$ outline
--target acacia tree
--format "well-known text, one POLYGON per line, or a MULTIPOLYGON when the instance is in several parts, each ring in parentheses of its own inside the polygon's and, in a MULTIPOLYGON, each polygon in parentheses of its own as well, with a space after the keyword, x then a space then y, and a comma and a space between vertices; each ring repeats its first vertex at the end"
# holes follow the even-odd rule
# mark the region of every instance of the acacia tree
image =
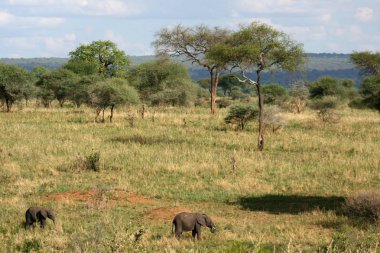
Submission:
POLYGON ((125 104, 139 104, 139 98, 138 93, 133 87, 128 85, 128 82, 124 79, 116 78, 112 78, 104 80, 100 81, 91 86, 89 90, 90 105, 96 109, 96 116, 95 121, 101 112, 103 112, 102 120, 104 123, 104 113, 105 109, 109 107, 111 113, 109 117, 110 122, 112 122, 114 107, 125 104))
POLYGON ((6 107, 6 111, 9 112, 14 102, 23 98, 25 94, 31 94, 33 86, 31 85, 33 77, 30 73, 23 69, 17 66, 0 63, 0 99, 5 101, 6 107))
POLYGON ((363 51, 365 52, 353 52, 350 58, 352 62, 356 65, 356 67, 360 70, 361 74, 368 75, 380 75, 380 52, 374 53, 367 51, 363 51))
POLYGON ((233 33, 227 44, 221 44, 215 47, 210 51, 208 57, 230 62, 233 68, 240 68, 243 77, 240 81, 255 85, 258 96, 259 122, 258 149, 261 151, 264 147, 264 133, 263 110, 263 98, 261 80, 261 75, 263 71, 275 68, 295 71, 298 65, 302 63, 304 58, 304 54, 302 45, 297 43, 290 39, 288 35, 275 29, 269 25, 258 22, 254 22, 246 26, 241 26, 239 31, 233 33), (244 73, 251 70, 256 71, 256 80, 249 79, 244 73))
POLYGON ((206 57, 208 52, 214 45, 222 43, 228 39, 230 32, 227 30, 215 27, 211 29, 203 25, 197 26, 193 28, 178 25, 172 29, 164 28, 156 34, 157 39, 152 43, 155 47, 158 54, 161 55, 166 55, 182 57, 186 60, 199 65, 207 69, 210 75, 211 112, 213 115, 216 111, 216 95, 220 72, 225 66, 224 62, 206 57))
POLYGON ((125 74, 126 68, 130 63, 124 51, 118 49, 115 43, 108 41, 94 41, 88 45, 81 45, 75 50, 69 53, 70 59, 66 67, 70 69, 73 68, 81 72, 87 73, 93 71, 93 68, 97 70, 98 74, 107 77, 121 76, 125 74), (82 70, 77 68, 82 65, 82 70))
POLYGON ((55 70, 41 76, 41 77, 36 84, 39 88, 39 96, 43 101, 46 106, 49 106, 50 102, 54 98, 58 100, 60 107, 63 107, 64 103, 69 99, 72 92, 76 89, 76 85, 78 81, 78 76, 70 70, 64 69, 58 69, 60 70, 55 70))

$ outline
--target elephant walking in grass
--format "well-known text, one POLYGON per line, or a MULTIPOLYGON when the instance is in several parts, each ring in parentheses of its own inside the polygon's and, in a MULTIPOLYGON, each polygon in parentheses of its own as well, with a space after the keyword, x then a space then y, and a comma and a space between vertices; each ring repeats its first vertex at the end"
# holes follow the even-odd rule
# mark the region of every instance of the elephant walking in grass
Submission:
POLYGON ((42 229, 43 227, 44 229, 46 222, 46 218, 48 218, 52 220, 55 225, 55 217, 54 213, 50 209, 42 207, 31 207, 26 211, 25 216, 26 220, 25 229, 29 228, 32 225, 36 222, 39 222, 42 229))
POLYGON ((192 231, 192 235, 195 240, 195 236, 196 236, 199 241, 201 237, 201 227, 204 226, 209 227, 212 233, 216 232, 216 228, 210 217, 209 218, 206 214, 196 213, 191 213, 184 212, 177 214, 174 218, 172 224, 172 232, 175 233, 176 238, 179 239, 183 231, 192 231))

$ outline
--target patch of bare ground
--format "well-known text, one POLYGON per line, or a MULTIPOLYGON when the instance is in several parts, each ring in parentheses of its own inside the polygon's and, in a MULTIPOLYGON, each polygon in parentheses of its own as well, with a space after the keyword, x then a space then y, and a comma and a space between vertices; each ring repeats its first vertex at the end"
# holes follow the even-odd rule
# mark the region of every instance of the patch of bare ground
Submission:
POLYGON ((132 204, 154 204, 158 202, 156 200, 147 198, 140 194, 125 191, 121 190, 105 190, 94 189, 90 190, 72 191, 67 192, 55 193, 51 194, 43 195, 43 200, 48 201, 59 202, 68 204, 73 203, 82 202, 86 204, 91 208, 110 208, 116 206, 126 206, 132 204))
POLYGON ((181 212, 191 212, 191 210, 187 208, 183 207, 159 207, 161 208, 156 208, 148 212, 145 216, 145 218, 151 220, 155 222, 161 223, 163 221, 171 221, 174 217, 177 214, 181 212))

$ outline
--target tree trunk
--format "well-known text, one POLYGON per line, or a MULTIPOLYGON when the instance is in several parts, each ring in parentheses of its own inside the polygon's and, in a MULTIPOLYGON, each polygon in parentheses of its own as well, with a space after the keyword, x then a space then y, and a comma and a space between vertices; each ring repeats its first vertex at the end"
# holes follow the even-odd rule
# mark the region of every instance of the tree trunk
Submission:
POLYGON ((219 69, 217 66, 216 68, 212 68, 209 70, 210 74, 211 90, 210 88, 211 98, 211 113, 214 114, 215 114, 216 110, 216 105, 217 87, 219 79, 219 69), (214 74, 214 69, 215 71, 215 77, 214 74))
POLYGON ((12 104, 13 103, 9 100, 11 99, 6 99, 6 108, 7 106, 6 112, 10 112, 12 104))
POLYGON ((258 147, 259 151, 262 151, 264 148, 264 133, 263 114, 263 96, 261 92, 261 86, 260 82, 261 74, 261 69, 257 70, 257 82, 256 86, 258 95, 258 100, 259 118, 259 128, 258 143, 258 147))
POLYGON ((111 113, 109 119, 110 119, 110 123, 112 123, 113 114, 114 106, 111 106, 111 113))

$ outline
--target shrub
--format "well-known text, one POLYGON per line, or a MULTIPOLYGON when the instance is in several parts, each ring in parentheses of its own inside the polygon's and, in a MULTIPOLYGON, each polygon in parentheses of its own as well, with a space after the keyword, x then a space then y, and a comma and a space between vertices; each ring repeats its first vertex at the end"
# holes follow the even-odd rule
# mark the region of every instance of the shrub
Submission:
POLYGON ((257 118, 258 114, 258 110, 259 109, 254 106, 250 105, 236 105, 231 107, 228 113, 228 114, 224 120, 226 124, 233 124, 238 125, 238 126, 240 130, 244 130, 245 127, 248 122, 253 120, 253 119, 257 118))
POLYGON ((278 84, 270 84, 268 85, 264 85, 262 88, 263 95, 265 104, 280 104, 284 102, 287 98, 288 94, 287 93, 287 89, 282 86, 278 84))
POLYGON ((238 87, 233 87, 231 90, 230 95, 233 100, 243 99, 243 98, 247 97, 247 95, 243 93, 241 89, 238 87))
POLYGON ((217 101, 216 102, 219 108, 226 108, 231 105, 231 101, 225 98, 223 98, 217 101))
POLYGON ((347 215, 356 218, 363 218, 373 222, 380 222, 380 191, 376 190, 368 190, 364 191, 358 192, 355 196, 347 198, 344 205, 344 209, 347 215))
POLYGON ((78 171, 76 172, 89 170, 98 172, 99 170, 100 172, 100 154, 99 152, 96 152, 92 153, 87 156, 82 157, 82 156, 77 157, 74 161, 68 164, 65 164, 59 167, 58 169, 62 171, 78 171))
POLYGON ((317 99, 313 100, 310 106, 313 109, 318 110, 318 114, 317 115, 320 120, 326 123, 337 123, 340 119, 340 114, 334 110, 339 106, 339 103, 338 98, 334 96, 324 96, 324 97, 317 99))
POLYGON ((276 106, 271 106, 273 107, 269 107, 263 112, 264 124, 265 129, 271 129, 273 133, 280 129, 286 125, 286 119, 279 113, 281 112, 280 108, 276 106))

